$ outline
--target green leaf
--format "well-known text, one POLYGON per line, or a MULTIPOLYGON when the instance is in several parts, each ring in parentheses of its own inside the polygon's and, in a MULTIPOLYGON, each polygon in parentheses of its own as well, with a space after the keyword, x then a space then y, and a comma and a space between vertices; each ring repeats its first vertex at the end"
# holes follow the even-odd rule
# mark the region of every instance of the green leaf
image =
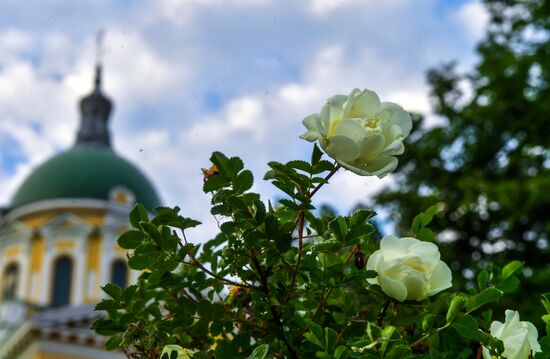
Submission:
POLYGON ((429 242, 435 242, 435 235, 432 230, 431 230, 428 228, 420 228, 416 234, 416 238, 422 241, 429 242))
POLYGON ((550 314, 550 292, 548 293, 543 293, 541 296, 541 301, 546 311, 550 314))
POLYGON ((137 203, 133 208, 130 213, 129 217, 131 225, 135 228, 139 229, 141 228, 140 223, 140 222, 149 220, 147 211, 143 205, 139 203, 137 203))
POLYGON ((495 302, 499 300, 503 293, 501 290, 494 288, 490 287, 485 289, 478 294, 472 297, 467 300, 466 309, 468 313, 469 313, 490 302, 495 302))
POLYGON ((504 266, 502 270, 501 278, 504 280, 515 274, 519 271, 523 269, 523 262, 515 260, 511 262, 504 266))
MULTIPOLYGON (((324 336, 323 334, 323 330, 321 326, 309 319, 305 319, 304 321, 313 334, 320 340, 318 341, 323 341, 324 336)), ((324 346, 320 345, 320 346, 324 348, 324 346)))
POLYGON ((429 332, 432 327, 434 322, 437 317, 435 314, 430 314, 432 313, 425 315, 422 321, 422 328, 424 331, 425 332, 429 332))
MULTIPOLYGON (((221 174, 226 177, 232 177, 232 173, 231 166, 229 159, 222 153, 217 151, 212 153, 210 160, 217 168, 220 173, 221 174)), ((212 176, 211 178, 215 177, 219 177, 217 176, 212 176)))
POLYGON ((333 171, 335 168, 334 164, 328 161, 324 160, 320 161, 314 165, 312 170, 313 174, 317 174, 328 171, 333 171))
POLYGON ((119 334, 117 334, 112 336, 106 341, 105 346, 108 351, 111 351, 119 349, 121 345, 123 338, 123 336, 119 334))
POLYGON ((311 157, 311 164, 314 165, 318 164, 323 154, 323 153, 319 148, 315 142, 313 149, 311 157))
POLYGON ((117 285, 118 284, 111 283, 107 283, 106 285, 102 287, 102 290, 111 297, 116 300, 120 299, 120 298, 122 294, 122 288, 117 285))
POLYGON ((139 222, 142 227, 144 232, 148 234, 153 241, 157 244, 161 244, 162 240, 162 235, 157 226, 150 222, 139 222))
POLYGON ((218 176, 212 176, 207 179, 204 183, 203 186, 203 192, 206 193, 216 191, 222 189, 222 188, 230 186, 230 182, 228 178, 224 176, 220 175, 216 175, 218 176))
POLYGON ((303 171, 307 173, 310 173, 312 169, 312 167, 308 162, 301 160, 294 160, 286 163, 286 165, 292 168, 297 169, 303 171))
POLYGON ((334 352, 334 358, 337 359, 346 359, 349 355, 349 349, 346 347, 341 345, 339 346, 338 346, 334 352))
POLYGON ((537 356, 534 358, 538 359, 539 358, 539 354, 541 354, 540 357, 543 358, 549 358, 550 356, 550 336, 545 336, 539 340, 539 343, 541 347, 542 353, 537 353, 537 356))
POLYGON ((476 320, 472 315, 467 315, 461 316, 455 321, 450 326, 457 331, 459 335, 466 339, 471 339, 475 337, 478 331, 478 324, 476 320))
POLYGON ((332 354, 335 349, 337 343, 338 333, 333 329, 329 327, 324 328, 326 351, 332 354))
POLYGON ((108 299, 105 299, 101 301, 94 307, 94 308, 95 311, 106 310, 104 311, 113 310, 119 309, 120 306, 119 305, 117 301, 108 299))
POLYGON ((466 302, 466 298, 462 296, 455 296, 452 300, 446 315, 446 320, 448 323, 452 322, 458 313, 463 307, 466 302))
POLYGON ((253 184, 253 176, 252 172, 248 170, 244 170, 239 174, 236 177, 233 185, 234 189, 237 193, 243 193, 251 188, 253 184))
POLYGON ((125 232, 118 238, 117 242, 120 247, 126 249, 134 249, 140 245, 147 237, 143 232, 136 230, 130 230, 125 232))
POLYGON ((313 247, 313 251, 316 252, 333 252, 339 249, 343 246, 342 242, 335 239, 329 239, 316 244, 313 247))
POLYGON ((324 346, 320 340, 311 332, 306 332, 305 334, 304 332, 304 337, 311 342, 315 344, 321 348, 324 349, 324 346))
POLYGON ((348 229, 346 221, 343 217, 339 216, 333 220, 329 223, 329 227, 331 230, 334 236, 337 240, 344 241, 346 237, 348 230, 348 229))
POLYGON ((131 269, 140 270, 149 269, 155 261, 155 257, 150 256, 152 255, 141 254, 139 255, 135 255, 131 257, 128 261, 128 265, 131 269))
POLYGON ((477 277, 477 283, 480 290, 484 290, 489 284, 489 275, 487 271, 485 270, 481 270, 483 271, 480 271, 477 277))
POLYGON ((414 236, 418 235, 420 229, 427 226, 432 220, 434 216, 438 211, 438 207, 437 204, 428 208, 428 209, 414 217, 411 227, 411 231, 414 236))
POLYGON ((251 354, 247 359, 265 359, 267 356, 269 352, 269 345, 267 344, 262 344, 254 349, 254 350, 251 354))
POLYGON ((282 204, 282 205, 295 210, 299 210, 300 208, 300 206, 296 203, 295 202, 288 199, 281 199, 280 198, 279 203, 282 204))
POLYGON ((382 331, 381 335, 383 340, 380 350, 384 354, 390 341, 393 335, 396 330, 396 327, 395 327, 391 325, 385 327, 382 331))

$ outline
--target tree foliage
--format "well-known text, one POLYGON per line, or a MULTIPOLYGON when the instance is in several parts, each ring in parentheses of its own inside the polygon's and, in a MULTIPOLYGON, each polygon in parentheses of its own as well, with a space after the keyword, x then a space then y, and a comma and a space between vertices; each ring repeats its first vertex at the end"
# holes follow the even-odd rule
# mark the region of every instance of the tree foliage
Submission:
POLYGON ((485 36, 478 46, 479 62, 471 73, 459 73, 455 63, 446 64, 428 72, 434 111, 445 121, 443 125, 425 129, 422 118, 417 117, 414 132, 406 141, 407 152, 400 158, 401 165, 397 173, 400 185, 398 190, 380 194, 376 202, 391 207, 393 213, 399 213, 396 219, 400 229, 405 229, 412 221, 417 212, 437 203, 440 209, 434 220, 433 228, 439 233, 445 247, 445 258, 456 271, 463 271, 471 285, 475 280, 473 273, 490 267, 490 263, 515 259, 525 262, 527 267, 523 293, 514 300, 528 312, 529 295, 550 283, 550 268, 548 264, 550 220, 550 2, 543 0, 514 1, 485 0, 485 6, 490 15, 490 22, 485 36))

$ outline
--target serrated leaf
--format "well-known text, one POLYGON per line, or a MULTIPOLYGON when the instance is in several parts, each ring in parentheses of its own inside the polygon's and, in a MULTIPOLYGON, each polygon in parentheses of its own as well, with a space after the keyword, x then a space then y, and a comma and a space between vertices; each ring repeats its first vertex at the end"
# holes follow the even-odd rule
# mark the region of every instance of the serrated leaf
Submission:
POLYGON ((141 254, 139 255, 135 255, 131 257, 128 261, 128 266, 132 269, 139 270, 149 269, 154 262, 155 258, 149 255, 141 254))
POLYGON ((253 184, 253 176, 252 172, 248 170, 244 170, 236 176, 235 181, 234 179, 233 187, 237 194, 238 193, 243 193, 251 188, 253 184))
POLYGON ((230 186, 230 182, 228 178, 224 176, 220 175, 216 176, 212 176, 207 179, 204 183, 203 186, 203 192, 206 193, 216 191, 226 187, 230 186))
POLYGON ((310 173, 312 168, 310 164, 308 162, 301 160, 294 160, 286 163, 286 165, 299 170, 303 171, 307 173, 310 173))
POLYGON ((329 223, 329 227, 337 240, 344 241, 346 237, 348 230, 347 224, 344 218, 342 217, 337 217, 329 223))
MULTIPOLYGON (((226 177, 231 177, 231 166, 229 162, 229 159, 222 153, 217 151, 212 153, 210 160, 217 168, 220 173, 221 174, 226 177)), ((217 176, 212 176, 211 178, 215 177, 219 177, 217 176)))
POLYGON ((495 302, 499 300, 503 293, 501 290, 494 288, 490 287, 485 289, 478 294, 472 297, 468 298, 466 305, 466 309, 468 313, 469 313, 490 302, 495 302))
POLYGON ((247 359, 265 359, 267 356, 269 352, 269 345, 267 344, 262 344, 254 349, 254 350, 251 354, 247 359))
POLYGON ((110 299, 106 299, 101 301, 94 307, 95 312, 96 311, 104 310, 106 311, 111 310, 115 310, 119 308, 119 303, 118 305, 117 301, 110 299))
POLYGON ((339 241, 334 239, 330 239, 330 240, 323 241, 318 243, 313 246, 313 252, 333 252, 339 249, 343 246, 343 243, 339 241))
POLYGON ((102 290, 111 297, 116 300, 120 299, 122 292, 122 288, 117 285, 118 284, 111 283, 107 283, 106 285, 102 287, 102 290))
POLYGON ((130 212, 129 217, 131 225, 135 228, 140 229, 140 222, 149 220, 148 216, 148 212, 142 204, 138 203, 137 203, 130 212))
POLYGON ((300 206, 296 203, 288 199, 281 199, 280 198, 279 203, 282 204, 282 205, 295 210, 299 210, 300 208, 300 206))
POLYGON ((312 171, 313 174, 319 174, 323 172, 336 170, 334 164, 328 161, 324 160, 322 160, 315 165, 313 166, 312 171))
POLYGON ((470 315, 461 316, 457 319, 451 325, 458 333, 461 336, 466 339, 471 339, 475 337, 478 331, 478 324, 475 318, 470 315))
POLYGON ((130 230, 123 233, 117 240, 118 245, 122 248, 127 249, 134 249, 144 242, 147 237, 143 232, 136 230, 130 230))

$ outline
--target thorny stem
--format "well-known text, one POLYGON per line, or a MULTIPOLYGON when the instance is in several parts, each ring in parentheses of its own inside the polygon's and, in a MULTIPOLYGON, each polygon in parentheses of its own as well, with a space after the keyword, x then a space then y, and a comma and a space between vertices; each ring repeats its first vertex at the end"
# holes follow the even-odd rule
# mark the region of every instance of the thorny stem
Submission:
POLYGON ((346 257, 343 262, 343 265, 347 264, 347 263, 356 251, 360 249, 360 244, 358 243, 356 243, 352 249, 346 257))
MULTIPOLYGON (((289 352, 290 357, 293 359, 297 359, 298 357, 296 352, 286 337, 283 325, 280 314, 276 309, 274 305, 270 305, 270 311, 275 321, 275 323, 281 332, 282 339, 289 352)), ((267 276, 265 272, 262 268, 257 258, 253 252, 251 258, 256 269, 260 277, 261 287, 263 292, 268 296, 270 296, 270 292, 269 287, 267 281, 267 276)))
POLYGON ((309 198, 313 197, 318 190, 338 171, 341 167, 339 164, 336 164, 334 170, 332 171, 325 177, 323 182, 318 184, 308 195, 309 198))
MULTIPOLYGON (((302 255, 303 255, 303 242, 304 234, 303 236, 304 226, 304 211, 300 210, 297 215, 298 231, 298 255, 296 264, 291 276, 291 282, 284 300, 283 303, 286 304, 290 298, 293 289, 295 285, 297 274, 300 268, 302 255)), ((334 169, 325 177, 323 182, 318 184, 307 196, 311 199, 323 185, 339 170, 341 166, 336 164, 334 169)))

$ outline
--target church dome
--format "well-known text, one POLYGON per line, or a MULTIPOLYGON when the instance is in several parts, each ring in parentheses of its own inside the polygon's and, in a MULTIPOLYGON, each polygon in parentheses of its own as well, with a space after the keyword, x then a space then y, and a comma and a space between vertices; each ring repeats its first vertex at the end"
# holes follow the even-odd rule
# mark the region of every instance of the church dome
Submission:
POLYGON ((28 178, 22 184, 13 197, 10 210, 29 204, 46 200, 73 199, 89 199, 110 200, 120 195, 126 199, 118 202, 127 202, 128 197, 144 205, 147 209, 151 210, 160 205, 160 201, 151 183, 134 165, 117 155, 112 149, 108 124, 109 117, 113 107, 112 102, 101 92, 101 65, 97 63, 93 92, 80 101, 80 126, 77 133, 75 146, 71 149, 55 156, 34 170, 28 178))
POLYGON ((11 209, 39 201, 54 199, 95 199, 108 200, 113 189, 119 187, 125 188, 134 194, 136 202, 141 203, 150 210, 160 205, 160 201, 152 184, 134 165, 115 154, 110 147, 84 144, 79 144, 73 148, 52 158, 34 170, 18 189, 12 200, 11 209))

